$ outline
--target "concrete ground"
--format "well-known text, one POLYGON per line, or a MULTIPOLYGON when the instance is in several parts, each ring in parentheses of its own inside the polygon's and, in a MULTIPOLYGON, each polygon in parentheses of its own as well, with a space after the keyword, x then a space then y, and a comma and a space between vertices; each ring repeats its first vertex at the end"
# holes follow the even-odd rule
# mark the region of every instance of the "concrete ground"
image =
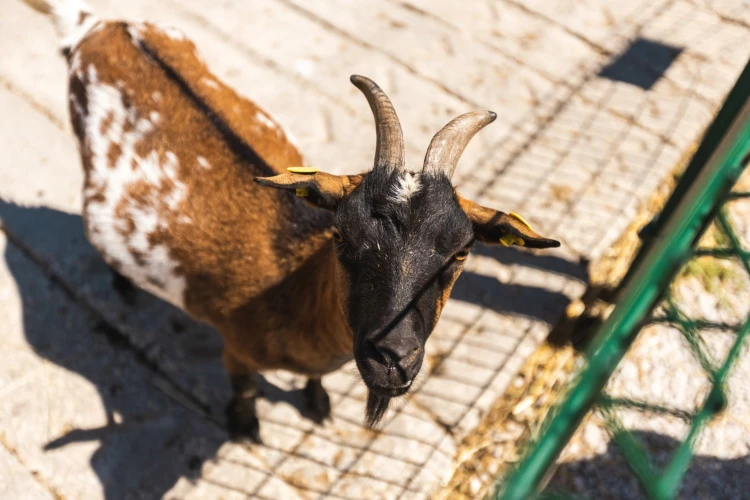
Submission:
POLYGON ((275 0, 230 1, 176 0, 91 1, 100 16, 155 20, 181 28, 193 39, 216 74, 269 110, 295 137, 310 164, 337 172, 357 172, 371 164, 375 133, 367 104, 347 79, 352 72, 371 76, 389 93, 403 121, 409 163, 418 165, 431 136, 452 117, 474 108, 498 111, 498 121, 475 138, 455 175, 460 192, 480 202, 523 215, 536 229, 564 242, 563 248, 538 254, 486 247, 475 250, 429 345, 424 385, 385 417, 382 433, 363 429, 364 390, 351 366, 323 380, 333 399, 334 422, 318 427, 300 414, 301 380, 286 373, 267 373, 260 410, 265 446, 247 447, 228 442, 221 415, 230 391, 219 361, 221 345, 215 333, 144 292, 130 308, 110 289, 108 269, 85 240, 80 219, 81 171, 66 111, 66 71, 51 23, 16 0, 0 0, 0 223, 0 463, 0 497, 5 498, 426 498, 451 474, 457 443, 475 428, 527 356, 556 323, 568 302, 585 291, 586 262, 599 258, 619 236, 641 204, 699 138, 750 55, 750 8, 741 0, 507 0, 466 3, 445 0, 329 1, 275 0))

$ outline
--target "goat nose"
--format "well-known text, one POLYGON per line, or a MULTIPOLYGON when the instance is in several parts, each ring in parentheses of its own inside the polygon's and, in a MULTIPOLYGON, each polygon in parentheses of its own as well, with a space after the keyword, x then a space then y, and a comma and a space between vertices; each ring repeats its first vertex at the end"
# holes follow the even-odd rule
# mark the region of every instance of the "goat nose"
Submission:
POLYGON ((397 366, 404 368, 412 363, 418 353, 418 348, 407 346, 400 344, 390 345, 392 344, 385 344, 376 347, 381 356, 385 359, 387 364, 391 366, 397 366))
POLYGON ((419 348, 415 346, 407 355, 403 356, 399 359, 397 364, 402 370, 406 371, 414 364, 417 359, 419 355, 419 348))
POLYGON ((402 381, 408 383, 415 375, 413 368, 420 354, 420 350, 418 346, 410 345, 382 345, 377 348, 385 363, 390 369, 398 369, 394 373, 398 372, 402 381))

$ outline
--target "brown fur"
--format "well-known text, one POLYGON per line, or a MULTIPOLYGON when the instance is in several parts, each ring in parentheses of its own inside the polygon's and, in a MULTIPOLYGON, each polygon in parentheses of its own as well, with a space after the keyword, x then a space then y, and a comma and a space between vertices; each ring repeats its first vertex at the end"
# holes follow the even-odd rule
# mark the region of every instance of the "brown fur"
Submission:
MULTIPOLYGON (((227 410, 230 432, 259 440, 254 373, 261 370, 283 369, 309 375, 307 409, 322 419, 330 413, 330 404, 319 377, 338 368, 354 356, 355 342, 346 318, 351 319, 350 278, 333 249, 341 235, 332 238, 332 210, 341 218, 348 212, 339 205, 342 201, 357 201, 357 188, 387 171, 380 169, 365 176, 287 173, 285 168, 304 164, 300 153, 264 111, 220 82, 198 58, 193 44, 176 33, 147 23, 101 22, 66 53, 71 65, 70 106, 74 130, 79 138, 85 174, 84 223, 90 241, 114 270, 182 307, 195 318, 215 326, 225 341, 224 361, 235 395, 227 410), (306 194, 304 200, 293 195, 297 189, 306 194)), ((407 316, 384 337, 366 339, 366 328, 357 325, 357 365, 370 390, 365 421, 372 426, 381 418, 391 396, 404 394, 421 366, 425 341, 437 322, 462 266, 455 266, 452 278, 442 280, 431 323, 417 336, 407 316), (382 349, 377 357, 369 351, 382 349)), ((516 218, 453 195, 449 176, 429 178, 437 194, 443 192, 448 214, 458 214, 458 244, 465 244, 472 227, 479 241, 540 247, 558 246, 558 242, 544 238, 516 218), (456 201, 468 218, 455 206, 456 201)), ((400 280, 410 282, 417 274, 411 263, 403 261, 400 280)), ((364 318, 368 311, 360 305, 353 307, 364 318)), ((439 229, 443 221, 435 219, 432 228, 439 229)), ((401 302, 420 298, 402 296, 401 302)))
POLYGON ((467 215, 474 226, 477 239, 488 244, 496 244, 505 236, 510 234, 520 239, 516 244, 533 248, 546 248, 559 246, 559 242, 544 237, 519 220, 500 211, 483 206, 457 195, 457 199, 461 208, 467 215))
MULTIPOLYGON (((173 39, 149 23, 140 28, 141 41, 133 40, 126 23, 112 22, 91 33, 69 56, 80 68, 71 74, 70 92, 87 115, 88 66, 96 68, 98 82, 122 88, 127 98, 126 106, 143 115, 156 111, 160 116, 157 128, 138 144, 137 154, 144 156, 155 150, 163 162, 168 150, 179 158, 178 179, 186 186, 186 200, 177 211, 160 206, 165 228, 150 234, 150 244, 165 245, 187 283, 184 306, 191 315, 216 327, 226 344, 225 365, 232 376, 258 370, 280 368, 318 376, 337 368, 352 356, 352 339, 340 306, 335 279, 335 261, 330 234, 330 215, 323 210, 311 208, 287 192, 264 188, 251 181, 257 176, 279 173, 289 166, 302 165, 302 157, 280 129, 269 127, 255 115, 265 112, 221 83, 197 57, 192 42, 173 39), (197 156, 205 158, 211 166, 209 172, 195 165, 197 156), (213 86, 199 83, 205 79, 215 82, 213 86), (181 217, 188 217, 192 223, 181 223, 181 217)), ((125 208, 152 201, 156 186, 138 183, 129 186, 118 212, 124 221, 125 232, 135 230, 125 208)), ((84 119, 71 104, 74 128, 80 140, 84 168, 89 175, 91 168, 91 152, 87 147, 84 119)), ((86 185, 93 192, 83 203, 104 197, 103 188, 93 185, 87 174, 86 185)), ((112 165, 121 152, 115 145, 108 151, 112 165)), ((115 269, 118 263, 108 258, 106 248, 98 249, 115 269)), ((167 194, 172 187, 165 182, 157 196, 167 194)), ((108 116, 101 132, 112 122, 108 116)), ((95 225, 86 219, 87 231, 95 225)), ((142 257, 131 248, 136 260, 142 257)))

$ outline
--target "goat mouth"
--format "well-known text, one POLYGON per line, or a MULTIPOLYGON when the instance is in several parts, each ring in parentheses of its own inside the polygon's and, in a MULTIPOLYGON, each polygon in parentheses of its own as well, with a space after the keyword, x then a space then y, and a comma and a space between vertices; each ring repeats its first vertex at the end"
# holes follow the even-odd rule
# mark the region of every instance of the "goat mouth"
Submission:
POLYGON ((368 385, 369 392, 374 393, 380 396, 392 398, 401 396, 407 393, 411 386, 411 382, 409 382, 400 386, 392 386, 388 387, 373 385, 368 385))
POLYGON ((376 381, 381 381, 382 377, 379 377, 374 374, 372 369, 367 362, 361 360, 355 356, 355 360, 362 379, 370 393, 373 393, 379 396, 391 398, 402 396, 408 392, 412 386, 413 380, 399 384, 391 384, 387 382, 381 384, 376 381))

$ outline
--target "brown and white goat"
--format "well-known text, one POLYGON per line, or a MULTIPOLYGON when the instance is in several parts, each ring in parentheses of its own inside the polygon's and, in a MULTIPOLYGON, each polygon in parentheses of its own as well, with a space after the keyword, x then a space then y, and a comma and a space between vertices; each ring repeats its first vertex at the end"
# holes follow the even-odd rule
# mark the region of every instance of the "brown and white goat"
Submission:
POLYGON ((70 111, 85 170, 83 219, 89 240, 117 275, 181 308, 220 331, 225 344, 224 362, 235 392, 227 411, 231 433, 259 441, 255 375, 259 370, 284 369, 309 376, 306 392, 309 409, 322 419, 331 411, 320 378, 353 358, 369 391, 366 415, 368 425, 377 424, 392 398, 406 393, 422 365, 425 343, 436 324, 473 241, 514 243, 537 248, 558 246, 559 242, 541 237, 519 219, 459 197, 450 181, 460 155, 473 135, 496 118, 492 112, 471 112, 456 118, 435 135, 418 172, 405 168, 402 130, 391 102, 375 82, 357 75, 351 81, 365 94, 374 115, 378 139, 373 170, 359 175, 303 174, 285 172, 286 167, 302 165, 303 158, 276 123, 265 112, 214 77, 196 55, 194 45, 176 30, 159 28, 152 24, 98 20, 81 0, 25 0, 39 10, 52 14, 64 42, 64 53, 68 60, 70 111))

